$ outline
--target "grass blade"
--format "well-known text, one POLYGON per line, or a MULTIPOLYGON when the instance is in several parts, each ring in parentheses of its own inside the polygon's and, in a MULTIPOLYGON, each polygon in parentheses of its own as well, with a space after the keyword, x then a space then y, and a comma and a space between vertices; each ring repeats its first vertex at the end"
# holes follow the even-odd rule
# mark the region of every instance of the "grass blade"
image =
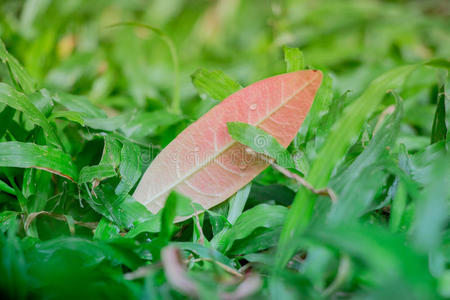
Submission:
POLYGON ((14 56, 11 55, 7 50, 2 40, 0 38, 0 58, 4 64, 6 64, 10 73, 11 79, 17 88, 28 94, 34 92, 36 88, 36 84, 34 80, 23 67, 14 56))
POLYGON ((286 72, 292 72, 301 70, 306 68, 305 67, 304 56, 302 51, 299 50, 301 49, 296 48, 292 48, 285 46, 283 48, 284 54, 284 58, 286 65, 286 72))
POLYGON ((435 114, 432 127, 431 140, 431 144, 441 141, 446 139, 447 135, 446 118, 446 102, 445 83, 442 83, 438 90, 438 94, 437 105, 435 114))
POLYGON ((240 122, 229 122, 227 125, 229 133, 233 139, 249 147, 256 152, 266 155, 276 160, 279 165, 288 168, 294 168, 295 164, 289 152, 282 146, 278 142, 275 138, 263 130, 249 124, 240 122))
MULTIPOLYGON (((317 189, 326 187, 334 168, 350 146, 355 140, 366 119, 370 116, 381 101, 386 91, 401 86, 406 78, 416 67, 415 64, 394 69, 386 73, 374 80, 363 94, 344 110, 343 114, 339 121, 334 125, 323 146, 317 156, 306 179, 311 184, 317 189)), ((283 268, 295 250, 289 246, 291 237, 300 233, 305 229, 309 222, 317 196, 312 193, 305 188, 301 188, 297 194, 288 215, 279 243, 279 250, 277 253, 277 268, 283 268)))
POLYGON ((203 68, 200 68, 191 75, 192 82, 201 96, 205 95, 205 94, 218 101, 221 101, 242 88, 240 84, 227 75, 221 71, 209 71, 203 68))
POLYGON ((57 149, 45 146, 42 146, 30 143, 12 142, 4 142, 0 144, 0 166, 5 167, 32 168, 41 169, 66 178, 72 181, 76 182, 78 178, 78 172, 69 155, 57 149))
POLYGON ((60 142, 55 130, 54 129, 40 110, 35 106, 31 103, 27 96, 17 91, 6 84, 0 82, 0 103, 3 103, 15 109, 24 113, 31 122, 42 127, 47 137, 49 142, 55 146, 59 146, 60 142))

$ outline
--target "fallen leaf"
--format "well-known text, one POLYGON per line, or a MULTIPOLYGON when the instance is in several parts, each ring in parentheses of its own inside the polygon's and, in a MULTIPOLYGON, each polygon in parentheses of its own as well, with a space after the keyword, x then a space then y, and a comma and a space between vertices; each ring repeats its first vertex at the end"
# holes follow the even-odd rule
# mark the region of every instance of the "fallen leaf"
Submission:
MULTIPOLYGON (((247 151, 245 146, 232 139, 227 130, 227 122, 244 122, 260 128, 274 137, 284 147, 288 146, 297 133, 310 108, 322 78, 322 72, 314 70, 306 70, 274 76, 255 83, 229 96, 177 136, 154 160, 142 178, 134 194, 134 198, 146 206, 151 212, 157 213, 163 206, 171 190, 175 190, 207 209, 224 201, 249 182, 268 166, 267 162, 247 151)), ((264 136, 257 136, 255 142, 261 145, 268 142, 264 136)))

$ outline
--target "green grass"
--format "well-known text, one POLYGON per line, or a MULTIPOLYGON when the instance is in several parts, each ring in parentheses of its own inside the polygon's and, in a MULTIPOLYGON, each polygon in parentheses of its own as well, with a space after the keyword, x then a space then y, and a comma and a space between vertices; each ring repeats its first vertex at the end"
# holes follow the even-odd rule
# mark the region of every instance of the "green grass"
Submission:
POLYGON ((179 299, 184 298, 219 299, 262 298, 285 299, 367 298, 372 299, 436 299, 450 297, 450 183, 448 74, 450 51, 449 11, 445 1, 287 1, 148 1, 86 1, 4 0, 0 5, 0 293, 10 299, 42 298, 47 299, 179 299), (317 68, 324 72, 324 79, 308 118, 286 152, 272 138, 266 148, 254 144, 255 136, 267 134, 241 123, 228 124, 231 136, 264 155, 287 158, 270 167, 224 203, 194 218, 173 224, 175 216, 190 216, 195 210, 188 199, 173 192, 162 211, 154 216, 131 196, 141 176, 156 155, 187 126, 233 92, 265 77, 306 68, 317 68), (290 172, 307 180, 307 188, 282 173, 277 165, 288 167, 290 172))

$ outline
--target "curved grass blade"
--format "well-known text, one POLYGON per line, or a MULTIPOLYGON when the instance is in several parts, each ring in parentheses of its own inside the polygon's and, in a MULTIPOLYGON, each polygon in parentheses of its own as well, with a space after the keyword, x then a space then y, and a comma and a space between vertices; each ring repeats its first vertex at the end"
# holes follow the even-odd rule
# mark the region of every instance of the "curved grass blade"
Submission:
POLYGON ((2 62, 6 64, 10 73, 12 81, 16 86, 19 89, 28 94, 34 92, 36 88, 36 84, 32 77, 28 73, 18 61, 17 59, 8 52, 2 40, 0 38, 0 58, 2 62))
POLYGON ((19 111, 23 112, 30 121, 39 126, 43 128, 49 142, 54 145, 60 147, 60 142, 55 130, 50 124, 42 112, 34 105, 30 101, 26 95, 17 91, 8 85, 0 82, 0 103, 3 103, 19 111))
POLYGON ((78 178, 78 171, 70 156, 60 150, 50 147, 37 145, 32 143, 12 142, 4 142, 0 144, 0 167, 32 168, 41 169, 66 178, 72 181, 76 182, 78 178))

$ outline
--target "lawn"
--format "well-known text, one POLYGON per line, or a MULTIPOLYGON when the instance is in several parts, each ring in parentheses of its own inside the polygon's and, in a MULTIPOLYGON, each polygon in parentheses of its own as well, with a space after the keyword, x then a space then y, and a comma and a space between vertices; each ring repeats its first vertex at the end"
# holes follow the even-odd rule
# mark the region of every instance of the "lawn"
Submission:
POLYGON ((315 0, 152 0, 109 1, 3 0, 0 4, 0 294, 2 299, 419 299, 441 299, 450 298, 450 175, 449 134, 450 5, 447 1, 315 0), (228 149, 238 149, 229 165, 215 170, 209 163, 224 157, 228 149), (282 104, 269 104, 279 98, 282 104))

